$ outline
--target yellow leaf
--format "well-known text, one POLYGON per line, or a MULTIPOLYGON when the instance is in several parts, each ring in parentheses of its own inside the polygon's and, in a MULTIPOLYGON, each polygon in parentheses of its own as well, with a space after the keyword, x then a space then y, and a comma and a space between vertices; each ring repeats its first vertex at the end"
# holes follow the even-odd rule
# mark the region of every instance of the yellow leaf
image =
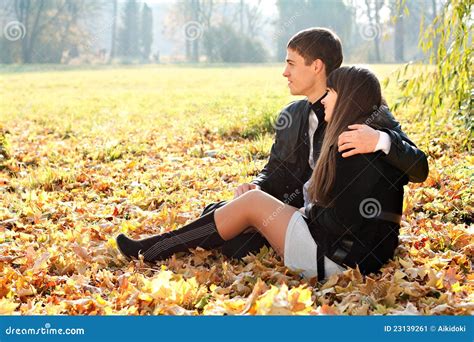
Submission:
POLYGON ((394 275, 395 282, 396 281, 398 281, 404 278, 405 276, 406 278, 406 274, 403 272, 399 270, 397 270, 394 275))
POLYGON ((463 290, 463 286, 461 286, 459 282, 457 282, 452 285, 451 286, 451 291, 455 293, 459 292, 463 290))
POLYGON ((399 261, 400 264, 405 268, 409 268, 413 267, 413 263, 410 259, 409 261, 405 261, 405 260, 400 258, 399 261))
POLYGON ((13 314, 18 306, 21 304, 17 303, 16 303, 11 300, 6 298, 2 298, 1 300, 0 298, 0 315, 4 315, 13 314))
POLYGON ((153 297, 150 294, 146 293, 141 293, 138 295, 138 299, 149 302, 153 301, 153 297))

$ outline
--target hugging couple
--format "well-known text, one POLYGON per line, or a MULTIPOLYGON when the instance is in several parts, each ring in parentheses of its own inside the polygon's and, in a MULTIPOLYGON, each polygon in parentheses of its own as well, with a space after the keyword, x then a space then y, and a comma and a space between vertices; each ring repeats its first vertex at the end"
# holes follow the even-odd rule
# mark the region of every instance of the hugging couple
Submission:
POLYGON ((120 252, 128 258, 143 255, 145 261, 163 260, 178 252, 186 251, 190 248, 218 249, 229 257, 241 258, 250 252, 257 253, 263 245, 271 246, 289 269, 308 279, 316 276, 320 282, 350 267, 355 268, 357 264, 362 274, 376 272, 392 257, 397 246, 403 203, 403 186, 410 182, 423 182, 428 176, 427 157, 402 131, 400 126, 388 109, 382 96, 380 82, 370 70, 357 67, 340 67, 343 59, 340 38, 327 28, 310 28, 297 33, 288 41, 286 63, 284 74, 292 95, 305 95, 305 99, 292 102, 282 110, 277 120, 276 135, 267 165, 251 183, 238 186, 233 199, 208 205, 198 219, 176 230, 134 241, 122 233, 115 238, 120 252))

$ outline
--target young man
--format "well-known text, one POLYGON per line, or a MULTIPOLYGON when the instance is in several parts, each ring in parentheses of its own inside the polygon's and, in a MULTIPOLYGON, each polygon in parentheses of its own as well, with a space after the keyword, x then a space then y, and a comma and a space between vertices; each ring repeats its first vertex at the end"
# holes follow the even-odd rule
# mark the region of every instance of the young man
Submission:
MULTIPOLYGON (((271 150, 269 160, 264 168, 252 182, 240 185, 236 188, 234 198, 252 189, 258 188, 284 202, 298 208, 304 207, 303 187, 310 177, 319 155, 325 131, 324 108, 321 101, 326 95, 326 79, 330 72, 340 67, 343 59, 341 41, 334 32, 324 28, 311 28, 299 32, 290 39, 287 46, 286 67, 282 75, 288 79, 288 86, 292 95, 305 95, 306 99, 292 102, 281 111, 276 123, 276 137, 271 150)), ((402 171, 410 182, 423 182, 428 176, 428 166, 426 155, 415 146, 402 131, 400 126, 386 106, 374 109, 372 120, 365 125, 351 125, 338 139, 338 150, 345 151, 342 157, 349 158, 354 155, 369 153, 380 150, 385 153, 384 161, 402 171), (373 127, 381 128, 376 131, 373 127)), ((256 253, 264 245, 270 246, 263 236, 249 228, 249 230, 228 241, 221 247, 222 253, 230 257, 240 258, 251 252, 256 253)), ((202 215, 223 205, 225 201, 207 205, 202 215)), ((347 245, 351 246, 351 241, 341 241, 341 254, 347 253, 347 245)))

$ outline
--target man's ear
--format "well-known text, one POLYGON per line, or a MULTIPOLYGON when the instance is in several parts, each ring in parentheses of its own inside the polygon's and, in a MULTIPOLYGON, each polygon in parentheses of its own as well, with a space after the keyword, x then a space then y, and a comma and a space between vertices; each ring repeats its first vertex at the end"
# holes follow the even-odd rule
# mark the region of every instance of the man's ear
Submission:
POLYGON ((316 74, 324 73, 325 75, 325 66, 324 62, 320 59, 316 59, 313 63, 313 67, 316 74))

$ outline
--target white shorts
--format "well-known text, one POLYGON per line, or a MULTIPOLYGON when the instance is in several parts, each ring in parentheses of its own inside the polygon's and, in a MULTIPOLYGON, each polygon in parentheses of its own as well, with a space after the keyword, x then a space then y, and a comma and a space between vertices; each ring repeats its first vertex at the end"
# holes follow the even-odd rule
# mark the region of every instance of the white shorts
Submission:
MULTIPOLYGON (((301 213, 302 212, 297 211, 292 216, 289 222, 285 238, 284 255, 284 265, 291 270, 298 272, 301 271, 300 275, 308 279, 317 276, 317 246, 301 213)), ((341 273, 347 269, 325 257, 324 263, 325 267, 325 279, 336 273, 341 273)))

